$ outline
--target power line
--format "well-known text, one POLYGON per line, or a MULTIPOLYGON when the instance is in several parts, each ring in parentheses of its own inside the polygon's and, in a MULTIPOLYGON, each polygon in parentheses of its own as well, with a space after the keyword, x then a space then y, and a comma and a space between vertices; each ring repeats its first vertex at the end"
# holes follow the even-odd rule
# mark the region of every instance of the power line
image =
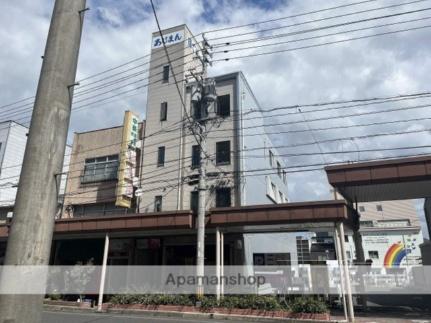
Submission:
MULTIPOLYGON (((227 36, 209 39, 212 43, 216 40, 237 37, 253 34, 259 34, 270 31, 287 28, 318 22, 354 15, 387 9, 393 8, 406 5, 411 4, 428 1, 430 0, 417 0, 411 2, 387 6, 365 10, 352 12, 350 13, 316 19, 283 26, 279 26, 266 29, 264 29, 237 34, 234 34, 227 36)), ((423 11, 428 10, 428 8, 398 13, 393 14, 384 16, 374 17, 351 22, 342 23, 334 25, 316 28, 310 29, 311 31, 320 30, 342 26, 379 19, 394 17, 406 14, 409 14, 423 11)), ((222 45, 223 43, 214 43, 214 46, 222 45)), ((227 42, 230 44, 234 44, 238 42, 236 42, 227 42)), ((248 40, 240 40, 239 42, 246 41, 248 40)))
POLYGON ((322 43, 299 47, 272 51, 273 52, 267 52, 252 54, 238 56, 228 57, 217 59, 212 60, 213 64, 214 63, 222 61, 226 61, 247 58, 261 56, 293 51, 312 48, 319 47, 347 42, 356 40, 360 40, 375 37, 383 36, 410 31, 414 31, 423 29, 431 27, 431 25, 425 25, 419 27, 403 29, 394 31, 380 33, 358 37, 350 38, 342 40, 322 43))
MULTIPOLYGON (((218 51, 214 51, 213 54, 222 53, 229 53, 229 52, 245 50, 260 48, 274 46, 278 46, 290 43, 312 40, 349 33, 368 30, 372 29, 385 27, 415 22, 426 20, 430 19, 431 17, 424 17, 420 18, 402 21, 384 24, 376 25, 373 26, 354 29, 321 35, 303 38, 296 39, 285 41, 280 41, 276 43, 257 45, 252 46, 235 48, 231 49, 226 49, 218 51)), ((275 35, 274 38, 291 36, 295 33, 288 33, 290 34, 275 35)), ((257 39, 252 42, 257 42, 263 40, 267 40, 266 38, 264 39, 257 39)))
POLYGON ((301 13, 292 15, 263 21, 246 24, 234 26, 227 27, 205 31, 204 34, 207 34, 222 31, 242 28, 245 27, 253 26, 265 23, 273 22, 287 19, 300 17, 302 16, 314 14, 337 9, 368 3, 378 1, 376 0, 365 0, 367 1, 362 1, 343 5, 332 7, 301 13))

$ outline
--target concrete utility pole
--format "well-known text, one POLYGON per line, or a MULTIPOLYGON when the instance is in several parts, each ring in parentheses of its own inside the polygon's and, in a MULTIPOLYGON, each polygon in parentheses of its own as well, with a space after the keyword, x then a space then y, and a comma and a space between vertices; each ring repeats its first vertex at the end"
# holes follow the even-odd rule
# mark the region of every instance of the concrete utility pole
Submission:
POLYGON ((204 294, 203 280, 198 278, 204 276, 205 256, 205 224, 206 202, 206 190, 207 192, 206 175, 207 158, 206 147, 206 124, 208 117, 208 105, 215 101, 215 83, 206 81, 206 70, 211 54, 209 53, 210 47, 209 43, 203 35, 204 40, 202 46, 202 57, 200 57, 202 64, 202 77, 197 79, 200 96, 200 100, 197 106, 200 110, 199 115, 199 120, 195 120, 195 129, 199 129, 199 133, 197 136, 199 141, 200 151, 199 178, 198 191, 198 200, 197 231, 197 261, 196 276, 198 277, 197 296, 201 298, 204 294))
MULTIPOLYGON (((86 0, 56 0, 50 25, 29 133, 15 205, 13 219, 6 250, 5 265, 48 265, 52 240, 54 224, 54 218, 57 208, 59 187, 65 151, 77 65, 86 0)), ((0 295, 0 323, 37 323, 42 321, 42 304, 44 295, 0 295)), ((7 275, 2 275, 2 280, 8 281, 7 275)))
POLYGON ((204 276, 205 256, 205 224, 206 202, 206 158, 205 153, 206 145, 205 134, 201 134, 200 137, 200 163, 199 172, 198 195, 198 201, 197 230, 197 266, 196 273, 198 280, 197 295, 200 297, 204 295, 204 290, 202 282, 199 278, 204 276))

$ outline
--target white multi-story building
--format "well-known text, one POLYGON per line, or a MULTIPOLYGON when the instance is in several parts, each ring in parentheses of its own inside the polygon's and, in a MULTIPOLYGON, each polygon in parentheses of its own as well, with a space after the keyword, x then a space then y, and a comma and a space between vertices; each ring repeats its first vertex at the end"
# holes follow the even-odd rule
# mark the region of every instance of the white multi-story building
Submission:
MULTIPOLYGON (((3 221, 8 217, 12 217, 21 170, 27 139, 29 128, 14 121, 6 121, 0 123, 0 220, 3 221)), ((68 171, 68 167, 70 156, 70 146, 67 146, 64 164, 65 165, 60 186, 60 196, 64 194, 66 179, 65 173, 68 171)))
MULTIPOLYGON (((158 33, 153 34, 147 102, 146 121, 142 166, 141 185, 143 193, 139 202, 139 212, 195 209, 198 203, 198 194, 197 188, 200 148, 186 120, 190 117, 195 117, 192 101, 194 80, 190 73, 199 73, 202 69, 202 64, 197 56, 200 46, 185 24, 163 31, 173 71, 171 69, 158 33), (176 78, 179 89, 175 83, 176 78)), ((217 99, 210 108, 214 118, 207 122, 206 154, 207 186, 207 207, 218 207, 287 202, 287 176, 282 159, 278 157, 265 130, 259 104, 241 71, 214 77, 216 89, 217 99)))

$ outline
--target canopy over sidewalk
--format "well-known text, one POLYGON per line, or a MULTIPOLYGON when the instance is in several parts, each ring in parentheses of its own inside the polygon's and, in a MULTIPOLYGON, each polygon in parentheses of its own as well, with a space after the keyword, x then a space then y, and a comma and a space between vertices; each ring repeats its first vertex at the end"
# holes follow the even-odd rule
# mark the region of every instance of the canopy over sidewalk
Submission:
POLYGON ((325 167, 329 183, 345 198, 352 202, 366 202, 423 198, 431 196, 431 155, 428 156, 393 159, 388 160, 336 165, 325 167))

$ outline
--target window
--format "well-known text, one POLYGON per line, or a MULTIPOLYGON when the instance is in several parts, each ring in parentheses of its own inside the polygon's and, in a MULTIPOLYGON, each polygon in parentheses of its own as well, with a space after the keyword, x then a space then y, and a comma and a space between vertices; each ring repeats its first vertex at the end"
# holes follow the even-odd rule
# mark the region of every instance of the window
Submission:
POLYGON ((284 170, 282 171, 283 175, 283 180, 284 184, 287 184, 287 172, 284 170))
POLYGON ((230 95, 223 95, 217 97, 217 115, 220 116, 225 117, 230 116, 230 95))
POLYGON ((115 206, 115 202, 108 202, 106 203, 83 204, 78 205, 74 205, 72 208, 74 217, 96 216, 100 216, 116 214, 127 213, 129 209, 115 206))
POLYGON ((216 163, 217 165, 226 164, 230 164, 230 141, 225 141, 221 142, 217 142, 216 145, 216 163))
POLYGON ((163 102, 161 103, 160 116, 160 121, 166 121, 167 119, 167 114, 168 104, 167 102, 163 102))
POLYGON ((344 241, 348 243, 349 241, 348 235, 344 235, 344 241))
POLYGON ((216 191, 216 207, 230 207, 231 205, 231 189, 229 188, 217 188, 216 191))
POLYGON ((163 74, 162 83, 168 83, 169 81, 169 74, 170 70, 169 65, 165 65, 167 66, 163 66, 163 74))
POLYGON ((359 211, 361 212, 365 212, 365 207, 363 206, 359 206, 359 211))
POLYGON ((197 191, 192 191, 190 197, 190 208, 192 211, 192 212, 196 214, 198 212, 199 202, 199 192, 197 191))
POLYGON ((273 166, 274 164, 274 155, 272 151, 270 149, 269 151, 269 157, 270 165, 273 166))
POLYGON ((368 254, 370 259, 379 259, 378 251, 369 251, 368 254))
POLYGON ((379 211, 383 211, 382 205, 378 204, 377 206, 376 204, 376 210, 379 211))
POLYGON ((192 101, 191 112, 192 115, 195 120, 200 120, 204 119, 208 117, 208 109, 207 105, 201 105, 200 102, 196 101, 192 101))
POLYGON ((282 172, 281 165, 277 160, 277 172, 279 177, 282 178, 282 172))
POLYGON ((160 167, 164 166, 165 160, 165 147, 163 146, 159 147, 158 148, 158 153, 157 166, 160 167))
POLYGON ((119 162, 118 159, 118 155, 110 155, 112 156, 107 156, 87 159, 85 160, 84 173, 80 182, 84 183, 102 181, 113 180, 117 179, 117 175, 119 162))
POLYGON ((192 168, 196 168, 200 166, 200 160, 201 162, 200 155, 200 146, 198 145, 193 145, 192 148, 192 168))
POLYGON ((162 210, 162 196, 155 196, 154 205, 154 212, 161 212, 162 210))

